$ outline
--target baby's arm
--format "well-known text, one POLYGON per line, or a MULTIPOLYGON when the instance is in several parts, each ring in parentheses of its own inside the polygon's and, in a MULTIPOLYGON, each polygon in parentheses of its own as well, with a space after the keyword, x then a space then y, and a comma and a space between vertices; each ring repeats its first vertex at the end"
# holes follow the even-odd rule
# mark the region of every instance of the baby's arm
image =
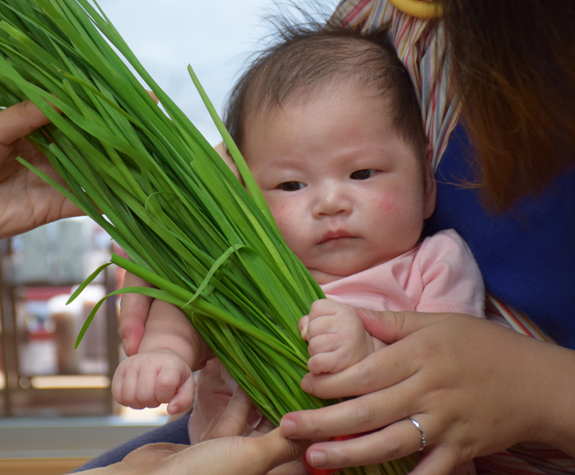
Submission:
POLYGON ((162 403, 168 403, 168 413, 175 414, 189 408, 193 402, 194 384, 191 366, 200 352, 204 351, 205 343, 197 341, 191 324, 179 309, 156 299, 153 304, 145 328, 145 332, 137 354, 128 358, 121 363, 115 373, 112 384, 112 392, 115 399, 121 404, 135 408, 156 407, 162 403))
POLYGON ((317 300, 312 304, 309 315, 302 317, 299 323, 299 329, 302 337, 309 342, 308 351, 310 355, 308 362, 308 369, 312 374, 327 373, 337 373, 353 365, 378 349, 384 346, 382 342, 368 334, 365 328, 356 308, 327 299, 317 300))

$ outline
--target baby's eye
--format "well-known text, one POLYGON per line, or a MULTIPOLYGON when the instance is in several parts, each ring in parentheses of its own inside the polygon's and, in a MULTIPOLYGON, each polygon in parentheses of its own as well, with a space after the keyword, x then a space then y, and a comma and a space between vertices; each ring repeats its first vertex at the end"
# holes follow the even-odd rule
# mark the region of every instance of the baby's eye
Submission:
POLYGON ((278 189, 280 189, 284 191, 296 191, 302 189, 306 186, 304 183, 293 181, 289 181, 291 182, 285 182, 278 185, 278 189))
POLYGON ((376 170, 372 169, 364 169, 362 170, 358 170, 354 172, 350 175, 350 178, 354 180, 365 180, 370 178, 374 175, 376 170))

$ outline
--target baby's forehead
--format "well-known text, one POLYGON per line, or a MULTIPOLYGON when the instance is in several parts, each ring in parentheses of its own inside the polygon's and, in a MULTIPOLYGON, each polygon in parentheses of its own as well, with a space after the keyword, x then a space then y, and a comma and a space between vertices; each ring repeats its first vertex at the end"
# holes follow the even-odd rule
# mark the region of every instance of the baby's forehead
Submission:
POLYGON ((370 85, 366 85, 357 77, 349 75, 339 75, 335 74, 330 77, 325 77, 322 81, 312 84, 295 88, 287 95, 283 97, 281 103, 278 98, 269 100, 247 108, 243 121, 247 124, 256 118, 268 119, 274 115, 284 113, 293 108, 305 107, 311 109, 319 102, 329 102, 340 109, 348 107, 350 103, 346 99, 360 95, 372 98, 381 109, 382 114, 392 114, 394 98, 391 90, 382 91, 370 85))

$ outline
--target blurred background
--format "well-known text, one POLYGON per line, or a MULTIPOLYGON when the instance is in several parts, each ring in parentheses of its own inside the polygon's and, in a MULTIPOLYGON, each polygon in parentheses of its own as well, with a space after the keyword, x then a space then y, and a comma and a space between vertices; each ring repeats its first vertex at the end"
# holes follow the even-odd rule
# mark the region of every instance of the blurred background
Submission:
MULTIPOLYGON (((0 241, 0 308, 2 312, 0 326, 0 472, 4 475, 35 473, 41 475, 62 474, 113 447, 168 421, 164 408, 140 411, 126 410, 115 403, 111 397, 110 382, 115 369, 124 356, 119 343, 117 319, 119 302, 112 297, 101 307, 78 350, 72 348, 82 325, 94 306, 103 296, 121 286, 123 275, 121 270, 110 265, 82 294, 72 305, 65 305, 67 299, 77 286, 100 265, 108 261, 115 245, 104 231, 87 218, 74 218, 44 226, 26 234, 0 241)), ((273 0, 214 0, 207 2, 188 0, 99 0, 100 5, 148 71, 212 144, 217 144, 221 139, 192 84, 185 67, 191 64, 215 106, 221 112, 225 97, 250 55, 264 44, 261 40, 271 29, 262 17, 278 12, 273 0)), ((332 10, 337 0, 321 1, 328 11, 332 10)))

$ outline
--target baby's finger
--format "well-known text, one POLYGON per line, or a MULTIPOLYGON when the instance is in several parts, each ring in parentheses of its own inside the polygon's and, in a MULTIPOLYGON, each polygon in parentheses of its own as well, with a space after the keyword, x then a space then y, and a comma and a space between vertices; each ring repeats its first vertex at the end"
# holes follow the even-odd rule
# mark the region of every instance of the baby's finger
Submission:
POLYGON ((320 299, 312 303, 309 314, 310 322, 314 319, 322 316, 331 315, 335 314, 338 310, 340 310, 343 304, 340 304, 332 300, 328 299, 320 299))
POLYGON ((310 337, 309 342, 308 349, 308 353, 312 356, 322 353, 325 353, 337 350, 341 347, 343 343, 341 335, 334 333, 322 333, 316 336, 310 337))
POLYGON ((138 372, 132 368, 127 368, 125 372, 122 385, 120 398, 123 405, 129 406, 135 409, 140 409, 145 407, 141 405, 136 396, 137 389, 138 383, 138 372))
POLYGON ((194 388, 194 379, 192 373, 186 380, 177 390, 175 395, 170 402, 167 408, 167 412, 172 415, 180 413, 185 411, 191 406, 193 402, 194 388))
POLYGON ((156 372, 154 368, 140 370, 136 390, 136 399, 138 404, 142 407, 146 407, 150 408, 154 407, 158 407, 161 401, 158 400, 156 396, 157 376, 156 372))
POLYGON ((174 397, 178 387, 188 378, 182 376, 182 372, 179 367, 171 363, 167 363, 162 366, 155 379, 155 390, 154 394, 156 399, 161 403, 169 403, 174 397))
POLYGON ((308 361, 308 367, 309 371, 313 374, 332 373, 336 367, 338 363, 337 356, 335 352, 330 352, 328 353, 320 353, 316 355, 311 357, 308 361))
POLYGON ((307 337, 308 341, 320 335, 334 333, 338 331, 337 323, 334 317, 330 315, 331 316, 323 316, 312 320, 310 315, 310 318, 307 330, 307 337))
POLYGON ((305 314, 300 320, 298 324, 298 329, 300 332, 302 339, 303 339, 307 340, 307 332, 309 321, 309 316, 305 314))
POLYGON ((122 396, 122 389, 124 382, 124 372, 121 366, 115 372, 112 380, 111 389, 113 397, 118 403, 123 405, 122 396))

